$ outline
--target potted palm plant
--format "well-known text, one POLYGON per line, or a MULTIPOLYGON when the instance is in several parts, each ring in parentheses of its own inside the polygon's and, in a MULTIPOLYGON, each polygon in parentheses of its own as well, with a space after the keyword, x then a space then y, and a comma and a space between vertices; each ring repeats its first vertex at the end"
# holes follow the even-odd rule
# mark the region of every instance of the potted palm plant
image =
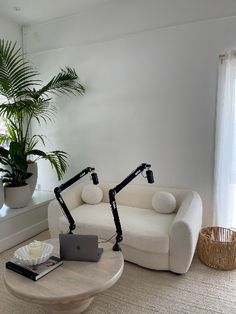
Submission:
POLYGON ((31 175, 31 173, 27 172, 28 165, 27 164, 26 156, 24 152, 24 147, 19 143, 15 142, 11 142, 8 149, 0 147, 0 163, 6 167, 4 168, 0 168, 0 172, 4 173, 2 177, 2 182, 5 183, 4 191, 5 197, 4 197, 6 205, 12 208, 16 208, 25 206, 29 201, 31 197, 31 194, 29 186, 26 181, 31 175))
MULTIPOLYGON (((53 95, 64 94, 83 95, 85 90, 83 86, 79 83, 78 77, 75 70, 69 67, 64 68, 45 85, 38 78, 39 74, 30 64, 25 58, 21 50, 16 48, 16 44, 9 41, 0 40, 0 95, 5 100, 0 103, 0 117, 5 121, 7 129, 7 134, 0 134, 0 145, 5 146, 12 142, 20 144, 22 152, 26 159, 36 155, 36 160, 41 158, 49 161, 52 167, 57 173, 58 180, 62 179, 68 165, 67 159, 69 155, 65 152, 60 150, 56 150, 48 152, 38 149, 38 145, 45 146, 45 137, 37 134, 30 134, 30 126, 33 121, 40 124, 43 120, 45 123, 50 122, 55 114, 56 108, 53 102, 53 95)), ((15 160, 11 160, 11 167, 13 167, 15 160)))

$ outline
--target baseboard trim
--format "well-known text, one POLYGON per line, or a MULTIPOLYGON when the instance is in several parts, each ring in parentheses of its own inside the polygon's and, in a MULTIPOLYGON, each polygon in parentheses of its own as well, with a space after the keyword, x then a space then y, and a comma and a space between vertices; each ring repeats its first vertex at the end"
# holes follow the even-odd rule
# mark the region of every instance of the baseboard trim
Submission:
POLYGON ((0 240, 0 252, 2 252, 8 249, 13 247, 18 244, 26 240, 43 231, 47 229, 48 229, 48 220, 46 219, 44 220, 39 222, 21 230, 7 237, 0 240))

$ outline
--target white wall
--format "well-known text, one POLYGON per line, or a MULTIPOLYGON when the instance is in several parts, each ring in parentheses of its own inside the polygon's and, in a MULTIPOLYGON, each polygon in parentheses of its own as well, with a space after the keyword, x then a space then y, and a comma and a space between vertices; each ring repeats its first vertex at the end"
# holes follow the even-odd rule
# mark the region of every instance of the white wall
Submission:
POLYGON ((21 27, 17 24, 1 16, 0 17, 0 39, 10 40, 14 42, 17 41, 18 45, 21 46, 22 44, 22 40, 21 27))
MULTIPOLYGON (((144 32, 142 24, 139 29, 136 24, 120 19, 119 24, 115 23, 111 16, 108 22, 104 15, 104 24, 97 23, 98 18, 93 11, 94 16, 76 16, 26 28, 24 38, 30 58, 42 74, 42 79, 47 80, 65 65, 74 66, 87 90, 85 97, 56 97, 58 111, 55 124, 43 125, 40 129, 35 126, 34 131, 40 134, 45 133, 49 139, 48 149, 63 149, 71 155, 70 167, 64 181, 87 166, 95 166, 101 180, 114 180, 118 182, 142 162, 151 162, 157 185, 172 186, 197 190, 204 201, 204 224, 211 224, 214 151, 214 128, 218 54, 236 46, 236 18, 211 20, 158 29, 147 23, 144 32)), ((57 185, 56 177, 45 162, 40 163, 39 183, 43 189, 51 189, 57 185)), ((146 184, 145 180, 140 176, 134 182, 146 184)))

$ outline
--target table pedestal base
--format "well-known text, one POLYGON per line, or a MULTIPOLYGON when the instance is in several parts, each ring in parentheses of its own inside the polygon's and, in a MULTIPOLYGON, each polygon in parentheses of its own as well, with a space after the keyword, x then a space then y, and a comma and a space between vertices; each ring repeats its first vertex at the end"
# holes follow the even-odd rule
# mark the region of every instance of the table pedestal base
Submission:
POLYGON ((65 304, 61 303, 47 305, 43 305, 46 310, 48 314, 77 314, 81 313, 86 310, 93 300, 93 296, 92 298, 90 298, 76 302, 73 302, 65 304))

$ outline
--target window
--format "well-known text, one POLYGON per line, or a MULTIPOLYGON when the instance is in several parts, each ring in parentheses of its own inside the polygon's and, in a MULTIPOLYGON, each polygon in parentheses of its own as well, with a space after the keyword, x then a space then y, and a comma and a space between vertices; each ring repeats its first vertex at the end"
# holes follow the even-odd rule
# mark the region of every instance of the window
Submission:
MULTIPOLYGON (((0 134, 6 135, 7 133, 7 129, 4 121, 0 116, 0 134)), ((4 103, 6 99, 6 98, 0 95, 0 104, 4 103)), ((8 147, 6 146, 8 145, 4 144, 1 146, 8 147)))

